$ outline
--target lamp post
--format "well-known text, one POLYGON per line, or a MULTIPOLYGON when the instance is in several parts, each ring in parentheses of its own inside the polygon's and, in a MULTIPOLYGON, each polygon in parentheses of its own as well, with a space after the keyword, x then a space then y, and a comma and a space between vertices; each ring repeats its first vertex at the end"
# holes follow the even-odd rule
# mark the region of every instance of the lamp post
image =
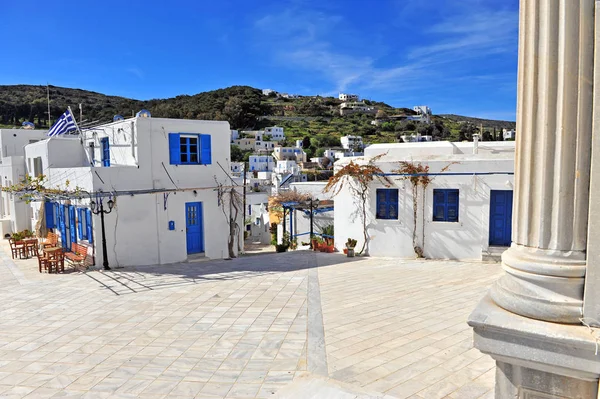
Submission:
POLYGON ((95 201, 91 201, 91 211, 93 214, 100 215, 101 221, 102 242, 103 262, 103 266, 104 270, 111 270, 108 263, 107 254, 107 249, 105 232, 105 228, 104 215, 111 212, 115 202, 111 198, 107 203, 109 208, 108 212, 104 210, 103 203, 102 199, 100 199, 99 203, 99 207, 97 210, 95 201))
POLYGON ((318 209, 319 201, 319 199, 314 200, 314 202, 312 198, 310 200, 310 248, 313 249, 313 237, 314 233, 313 222, 314 211, 315 205, 318 209))

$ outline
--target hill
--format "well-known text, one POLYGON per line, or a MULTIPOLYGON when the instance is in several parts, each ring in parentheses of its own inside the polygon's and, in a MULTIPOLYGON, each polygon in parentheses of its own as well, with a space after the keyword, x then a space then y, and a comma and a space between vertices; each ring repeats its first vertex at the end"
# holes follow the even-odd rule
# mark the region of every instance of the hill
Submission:
MULTIPOLYGON (((334 97, 304 96, 297 98, 283 98, 273 94, 266 96, 258 89, 247 86, 237 86, 205 92, 194 95, 182 95, 172 98, 143 101, 77 89, 50 86, 51 114, 55 119, 70 105, 77 115, 78 104, 82 103, 84 120, 97 123, 108 122, 117 114, 128 116, 143 108, 148 109, 154 117, 190 119, 227 120, 233 129, 258 129, 276 124, 284 127, 289 144, 298 139, 310 140, 309 156, 326 147, 340 145, 339 137, 349 134, 363 135, 365 141, 372 143, 393 142, 403 135, 419 133, 423 135, 433 135, 434 139, 457 140, 468 140, 483 127, 485 140, 492 140, 504 128, 515 128, 515 122, 487 120, 455 115, 441 115, 433 117, 432 124, 428 125, 416 122, 393 120, 373 125, 374 115, 358 114, 339 116, 340 100, 334 97)), ((19 126, 24 121, 31 121, 41 128, 47 128, 47 99, 46 86, 13 85, 0 87, 0 126, 19 126)), ((393 107, 382 102, 364 100, 367 104, 377 107, 382 115, 410 115, 415 113, 410 109, 393 107)))

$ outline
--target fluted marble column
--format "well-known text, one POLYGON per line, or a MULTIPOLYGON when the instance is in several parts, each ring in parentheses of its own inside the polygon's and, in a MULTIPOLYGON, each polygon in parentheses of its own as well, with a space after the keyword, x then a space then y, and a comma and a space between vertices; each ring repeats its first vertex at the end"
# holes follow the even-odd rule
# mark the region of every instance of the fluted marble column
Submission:
POLYGON ((502 256, 503 267, 506 273, 492 288, 491 295, 496 304, 516 314, 546 321, 566 323, 579 323, 582 312, 583 289, 586 266, 586 241, 588 215, 592 124, 592 89, 594 61, 594 0, 521 0, 519 47, 517 128, 517 138, 513 219, 513 245, 502 256))

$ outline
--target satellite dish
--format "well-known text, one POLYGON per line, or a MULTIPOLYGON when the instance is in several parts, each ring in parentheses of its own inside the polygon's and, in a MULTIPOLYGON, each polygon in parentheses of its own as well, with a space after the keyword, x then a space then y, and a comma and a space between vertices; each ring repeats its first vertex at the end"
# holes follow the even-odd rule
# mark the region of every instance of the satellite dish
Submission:
POLYGON ((151 117, 151 115, 149 111, 145 109, 141 109, 136 115, 136 117, 140 117, 149 118, 151 117))
POLYGON ((121 115, 115 115, 113 118, 113 120, 114 122, 124 120, 124 117, 121 115))
POLYGON ((22 128, 25 129, 35 129, 35 127, 34 123, 27 121, 26 121, 22 123, 22 128))

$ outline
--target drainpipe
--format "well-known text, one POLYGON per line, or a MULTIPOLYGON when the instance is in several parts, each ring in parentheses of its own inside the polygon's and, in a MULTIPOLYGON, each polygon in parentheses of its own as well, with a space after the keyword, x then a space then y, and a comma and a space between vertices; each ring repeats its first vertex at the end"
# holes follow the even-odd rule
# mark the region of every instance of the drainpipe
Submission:
POLYGON ((474 134, 473 137, 473 154, 478 154, 478 150, 479 134, 474 134))

